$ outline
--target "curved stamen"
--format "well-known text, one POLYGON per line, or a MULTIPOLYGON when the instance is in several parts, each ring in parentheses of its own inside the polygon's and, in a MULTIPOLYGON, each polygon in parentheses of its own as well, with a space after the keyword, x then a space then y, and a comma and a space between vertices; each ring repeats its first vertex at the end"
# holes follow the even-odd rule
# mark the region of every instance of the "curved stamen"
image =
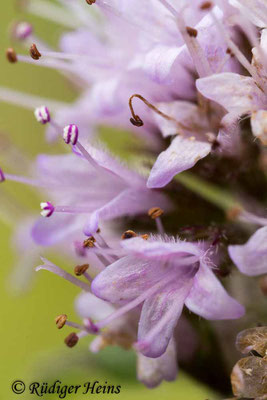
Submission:
POLYGON ((166 114, 160 110, 155 106, 152 104, 141 95, 139 94, 134 94, 130 97, 129 102, 129 106, 132 116, 132 118, 130 118, 130 122, 135 126, 140 127, 144 125, 144 123, 140 117, 136 114, 135 114, 133 106, 133 99, 136 98, 140 99, 143 103, 153 111, 165 119, 172 122, 175 122, 180 129, 186 129, 186 127, 184 126, 174 118, 166 114))

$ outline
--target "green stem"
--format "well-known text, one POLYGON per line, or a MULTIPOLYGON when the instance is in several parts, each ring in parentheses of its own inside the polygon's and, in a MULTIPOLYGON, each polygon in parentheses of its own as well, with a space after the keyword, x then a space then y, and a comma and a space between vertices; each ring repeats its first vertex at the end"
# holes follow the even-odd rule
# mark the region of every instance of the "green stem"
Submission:
POLYGON ((221 209, 226 212, 237 207, 242 208, 236 199, 228 192, 206 181, 191 173, 187 172, 183 172, 175 176, 175 180, 180 183, 188 189, 200 196, 211 203, 215 205, 221 209))

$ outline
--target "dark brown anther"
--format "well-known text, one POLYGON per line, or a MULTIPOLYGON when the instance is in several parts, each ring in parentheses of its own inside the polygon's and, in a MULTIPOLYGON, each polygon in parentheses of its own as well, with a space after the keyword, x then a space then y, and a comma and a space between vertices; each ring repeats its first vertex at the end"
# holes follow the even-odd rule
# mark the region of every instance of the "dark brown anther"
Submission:
POLYGON ((232 50, 230 49, 232 48, 227 48, 226 53, 230 55, 232 57, 234 57, 234 54, 232 50))
POLYGON ((76 276, 81 276, 88 270, 89 266, 89 264, 85 264, 83 265, 78 265, 74 268, 74 272, 76 276))
POLYGON ((208 1, 206 1, 202 3, 200 7, 201 10, 206 10, 210 9, 213 5, 212 2, 208 1))
POLYGON ((192 37, 196 38, 198 34, 198 31, 195 29, 191 27, 188 27, 187 25, 186 30, 187 32, 190 37, 192 37))
POLYGON ((75 346, 78 343, 79 339, 79 338, 76 333, 72 332, 74 333, 69 334, 65 339, 64 341, 67 346, 71 348, 75 346))
POLYGON ((67 320, 67 315, 65 314, 64 314, 57 316, 55 319, 56 325, 58 329, 62 329, 65 325, 67 320))
POLYGON ((86 3, 89 5, 95 4, 96 0, 86 0, 86 3))
POLYGON ((267 275, 262 276, 259 280, 259 286, 264 296, 267 296, 267 275))
POLYGON ((148 215, 153 219, 155 219, 161 216, 164 212, 160 207, 154 207, 150 209, 149 208, 148 215))
POLYGON ((130 118, 130 122, 133 123, 131 124, 137 127, 142 127, 144 124, 140 117, 137 115, 136 114, 135 118, 130 118))
POLYGON ((7 60, 11 63, 16 63, 18 61, 16 53, 14 49, 13 48, 9 48, 6 50, 6 54, 7 60))
POLYGON ((37 60, 39 60, 41 58, 41 54, 38 50, 36 45, 34 44, 32 44, 29 50, 30 55, 32 59, 37 60))
POLYGON ((85 248, 91 248, 95 247, 95 241, 96 241, 94 237, 92 236, 90 237, 85 240, 84 239, 83 246, 85 248))
POLYGON ((128 230, 124 232, 121 237, 122 239, 123 240, 124 240, 132 238, 137 237, 137 234, 135 232, 131 230, 128 230))

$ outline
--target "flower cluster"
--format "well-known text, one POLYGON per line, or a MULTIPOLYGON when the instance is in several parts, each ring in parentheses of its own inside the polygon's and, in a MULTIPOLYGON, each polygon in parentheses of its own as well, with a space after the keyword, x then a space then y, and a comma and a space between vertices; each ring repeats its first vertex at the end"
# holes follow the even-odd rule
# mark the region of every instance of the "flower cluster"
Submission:
MULTIPOLYGON (((183 312, 184 306, 206 320, 229 320, 241 318, 245 313, 243 305, 230 295, 221 283, 225 265, 233 270, 232 262, 242 274, 250 276, 267 274, 267 220, 264 214, 264 204, 267 198, 266 178, 267 109, 267 5, 265 0, 194 1, 160 0, 57 0, 57 5, 48 1, 28 0, 26 10, 62 24, 68 31, 61 36, 58 50, 52 48, 35 34, 32 26, 25 22, 16 23, 12 30, 12 37, 22 42, 29 50, 29 55, 18 54, 12 47, 5 53, 10 63, 24 62, 58 70, 79 89, 79 97, 70 105, 15 92, 5 88, 0 88, 0 99, 32 109, 37 121, 46 127, 47 141, 63 140, 72 151, 68 154, 39 156, 30 169, 30 176, 14 175, 0 168, 0 182, 16 181, 39 188, 45 200, 41 202, 41 218, 32 223, 33 215, 18 228, 26 249, 35 246, 35 257, 53 245, 76 264, 73 275, 44 258, 37 270, 47 269, 77 286, 83 291, 76 301, 77 311, 83 320, 81 324, 69 321, 65 313, 55 318, 58 328, 68 325, 78 330, 67 336, 65 343, 72 348, 83 336, 96 335, 89 348, 94 352, 113 344, 136 351, 138 362, 138 378, 149 387, 157 386, 162 380, 174 380, 177 373, 177 347, 179 356, 179 338, 176 327, 188 324, 183 312), (140 139, 140 155, 132 149, 130 167, 112 156, 99 141, 98 130, 100 124, 126 130, 140 139), (193 173, 183 173, 191 168, 193 173)), ((188 333, 193 349, 195 340, 189 324, 188 333)))

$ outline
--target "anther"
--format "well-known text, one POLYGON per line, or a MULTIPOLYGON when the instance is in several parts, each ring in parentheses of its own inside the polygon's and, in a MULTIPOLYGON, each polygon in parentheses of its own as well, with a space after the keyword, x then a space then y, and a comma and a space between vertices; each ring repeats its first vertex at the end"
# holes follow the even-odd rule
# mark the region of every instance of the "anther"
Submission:
POLYGON ((235 206, 231 208, 227 211, 226 215, 228 220, 234 221, 238 219, 239 218, 241 213, 242 213, 242 209, 238 206, 235 206))
POLYGON ((65 142, 65 143, 75 145, 77 144, 79 133, 78 127, 76 125, 72 124, 66 126, 63 131, 63 138, 65 142))
POLYGON ((38 122, 42 123, 40 124, 45 124, 49 123, 51 119, 50 117, 50 113, 47 107, 46 106, 42 106, 40 107, 35 109, 34 114, 38 122))
POLYGON ((0 183, 5 181, 5 176, 2 169, 0 167, 0 183))
POLYGON ((33 28, 31 24, 27 22, 15 22, 11 30, 11 36, 18 40, 24 40, 28 38, 33 32, 33 28))
POLYGON ((78 265, 74 268, 74 272, 76 276, 81 276, 88 270, 89 266, 89 264, 85 264, 83 265, 78 265))
POLYGON ((148 234, 145 234, 141 235, 141 238, 145 240, 148 240, 149 239, 149 235, 148 234))
POLYGON ((50 217, 53 213, 55 209, 55 207, 49 202, 44 202, 40 203, 40 205, 42 212, 41 210, 41 215, 44 217, 50 217))
POLYGON ((228 47, 226 51, 226 53, 230 55, 232 57, 234 57, 234 54, 232 50, 230 50, 232 49, 228 47))
POLYGON ((37 60, 39 60, 41 58, 41 54, 38 50, 36 44, 32 44, 29 50, 30 55, 32 59, 37 60))
POLYGON ((74 333, 69 334, 65 339, 64 341, 67 346, 71 348, 75 346, 78 343, 79 339, 79 338, 76 333, 72 332, 74 333))
POLYGON ((148 214, 152 219, 156 219, 160 217, 164 212, 160 207, 154 207, 150 209, 149 208, 148 214))
POLYGON ((187 32, 190 37, 192 37, 196 38, 198 34, 198 31, 195 29, 191 27, 187 26, 186 29, 187 32))
POLYGON ((137 127, 142 127, 144 124, 141 118, 137 115, 136 114, 134 118, 130 118, 130 122, 133 123, 131 124, 137 127))
POLYGON ((18 61, 16 52, 15 51, 13 48, 9 48, 6 50, 6 54, 7 60, 11 63, 16 63, 18 61))
POLYGON ((210 9, 213 5, 212 2, 208 1, 203 2, 200 6, 201 11, 202 10, 206 10, 210 9))
POLYGON ((96 0, 85 0, 88 5, 91 5, 96 3, 96 0))
POLYGON ((132 238, 137 237, 137 235, 134 231, 130 230, 125 231, 122 235, 121 238, 123 240, 124 240, 132 238))
POLYGON ((95 241, 96 241, 94 237, 92 236, 90 237, 85 240, 84 239, 83 246, 85 248, 91 248, 95 247, 95 241))
POLYGON ((66 314, 62 314, 58 316, 55 319, 56 325, 58 329, 62 329, 65 325, 67 320, 67 316, 66 314))

